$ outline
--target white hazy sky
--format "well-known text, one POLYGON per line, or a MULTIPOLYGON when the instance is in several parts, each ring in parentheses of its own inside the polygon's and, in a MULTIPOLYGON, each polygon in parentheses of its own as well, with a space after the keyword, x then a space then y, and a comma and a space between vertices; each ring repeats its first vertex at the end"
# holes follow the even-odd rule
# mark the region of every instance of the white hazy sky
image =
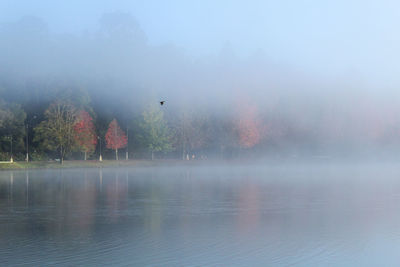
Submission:
POLYGON ((0 24, 15 21, 24 15, 34 15, 40 17, 47 23, 50 30, 56 32, 80 33, 86 30, 93 31, 98 27, 98 20, 103 13, 117 11, 127 12, 135 16, 148 36, 149 42, 154 45, 172 43, 183 48, 190 54, 197 56, 214 55, 228 42, 239 56, 247 56, 261 49, 267 58, 278 62, 313 71, 320 74, 329 73, 367 77, 375 77, 378 84, 384 81, 389 85, 400 81, 397 74, 398 63, 400 59, 400 36, 399 32, 400 20, 400 1, 339 0, 331 1, 307 0, 285 0, 279 1, 257 0, 241 1, 229 0, 171 0, 167 1, 157 0, 136 1, 132 0, 10 0, 0 0, 0 24))

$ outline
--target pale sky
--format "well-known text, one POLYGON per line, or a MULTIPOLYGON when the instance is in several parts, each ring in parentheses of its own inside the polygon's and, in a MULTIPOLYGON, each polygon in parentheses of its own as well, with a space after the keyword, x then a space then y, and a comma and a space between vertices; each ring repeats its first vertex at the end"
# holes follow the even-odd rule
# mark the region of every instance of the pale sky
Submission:
POLYGON ((226 43, 230 44, 238 56, 248 56, 261 49, 265 56, 273 61, 303 69, 314 71, 319 74, 332 73, 347 75, 352 74, 368 77, 376 77, 378 81, 397 81, 397 70, 400 59, 399 47, 400 5, 399 1, 338 0, 330 1, 308 0, 287 0, 277 1, 255 0, 244 1, 212 0, 187 1, 183 0, 149 0, 143 1, 107 0, 0 0, 0 23, 14 22, 24 15, 34 15, 44 19, 51 31, 61 33, 79 33, 85 30, 94 31, 98 26, 98 21, 103 13, 117 11, 130 13, 136 18, 147 35, 150 44, 156 45, 170 43, 184 48, 187 53, 197 57, 217 54, 226 43))

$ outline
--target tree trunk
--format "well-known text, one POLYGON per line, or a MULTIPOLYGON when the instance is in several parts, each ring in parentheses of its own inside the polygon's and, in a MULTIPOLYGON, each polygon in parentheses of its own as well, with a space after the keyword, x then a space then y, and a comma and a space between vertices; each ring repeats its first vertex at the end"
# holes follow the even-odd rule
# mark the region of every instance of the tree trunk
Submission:
POLYGON ((60 151, 60 163, 62 166, 63 162, 63 150, 61 146, 60 151))
POLYGON ((186 150, 185 141, 183 141, 182 146, 182 160, 185 160, 186 150))
POLYGON ((118 149, 115 149, 116 157, 117 162, 118 160, 118 149))
POLYGON ((152 149, 151 154, 151 160, 154 160, 154 151, 152 149))
POLYGON ((84 155, 84 159, 86 162, 87 158, 87 152, 85 150, 84 155))

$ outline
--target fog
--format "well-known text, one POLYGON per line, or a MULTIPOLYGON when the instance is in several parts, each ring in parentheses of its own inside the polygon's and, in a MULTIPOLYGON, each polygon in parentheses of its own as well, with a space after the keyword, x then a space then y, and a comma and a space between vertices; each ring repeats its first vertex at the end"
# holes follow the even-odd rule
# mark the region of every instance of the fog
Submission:
POLYGON ((396 32, 400 21, 394 12, 397 4, 385 1, 379 3, 356 1, 351 4, 343 1, 328 4, 310 1, 275 3, 260 1, 251 1, 247 4, 229 1, 192 3, 173 1, 169 4, 150 1, 146 4, 127 1, 117 1, 113 4, 102 1, 89 1, 84 5, 75 0, 55 8, 50 1, 21 2, 5 1, 0 16, 0 80, 1 96, 5 101, 21 103, 27 113, 52 101, 61 90, 88 90, 93 106, 102 112, 106 110, 125 121, 138 116, 150 101, 167 100, 164 110, 166 118, 172 121, 183 113, 210 114, 223 120, 240 121, 242 116, 256 122, 260 150, 278 150, 301 146, 317 155, 339 150, 370 151, 383 150, 395 153, 399 143, 400 80, 397 71, 400 40, 396 32))
POLYGON ((395 266, 398 261, 398 225, 400 218, 398 206, 400 182, 398 164, 326 165, 294 165, 280 164, 245 166, 228 164, 209 167, 171 167, 91 168, 48 170, 4 171, 0 173, 0 200, 1 228, 0 251, 1 259, 9 265, 24 265, 34 262, 38 265, 73 265, 96 266, 101 265, 124 266, 160 265, 165 266, 189 265, 272 266, 292 265, 301 266, 379 266, 383 261, 385 266, 395 266))
POLYGON ((399 4, 394 1, 240 0, 84 0, 0 0, 0 261, 8 265, 133 266, 398 266, 400 179, 399 157, 400 151, 400 78, 397 65, 400 61, 399 4))

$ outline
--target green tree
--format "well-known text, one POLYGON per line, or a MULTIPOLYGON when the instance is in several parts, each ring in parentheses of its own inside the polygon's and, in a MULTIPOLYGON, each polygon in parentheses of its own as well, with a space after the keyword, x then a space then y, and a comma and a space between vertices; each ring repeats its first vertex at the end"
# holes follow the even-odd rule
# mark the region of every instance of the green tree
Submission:
MULTIPOLYGON (((0 136, 2 137, 1 142, 0 150, 7 153, 2 153, 2 160, 9 159, 9 156, 13 156, 7 154, 11 152, 11 142, 12 140, 13 151, 21 152, 24 151, 24 141, 25 131, 24 122, 26 118, 26 114, 19 104, 7 104, 0 99, 0 136)), ((18 155, 22 155, 20 152, 18 155)))
POLYGON ((59 152, 60 159, 60 163, 63 164, 64 157, 75 147, 74 128, 74 123, 75 125, 77 115, 75 107, 71 104, 67 102, 56 101, 50 105, 48 109, 45 112, 45 116, 46 120, 41 122, 35 129, 35 137, 33 141, 40 142, 45 149, 59 152))
POLYGON ((143 120, 140 126, 142 133, 140 137, 144 144, 151 153, 152 161, 154 158, 154 152, 167 152, 172 149, 171 140, 171 131, 168 126, 164 119, 164 115, 159 106, 155 104, 151 104, 142 114, 143 116, 143 120))

